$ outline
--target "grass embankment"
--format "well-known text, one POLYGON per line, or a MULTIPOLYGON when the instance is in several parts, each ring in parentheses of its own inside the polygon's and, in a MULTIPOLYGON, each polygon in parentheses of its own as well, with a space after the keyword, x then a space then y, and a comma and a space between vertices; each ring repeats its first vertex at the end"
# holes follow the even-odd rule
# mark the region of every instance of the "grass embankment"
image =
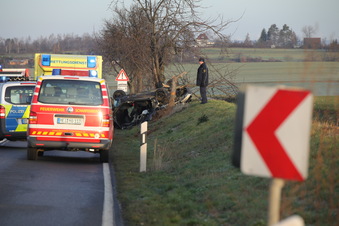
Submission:
MULTIPOLYGON (((170 116, 149 123, 147 140, 148 148, 147 172, 139 173, 140 150, 140 127, 135 127, 130 130, 117 130, 115 135, 114 148, 111 154, 117 180, 118 198, 121 203, 123 217, 126 225, 266 225, 267 220, 268 194, 270 179, 244 175, 231 164, 234 122, 236 106, 228 102, 212 100, 207 104, 201 105, 197 102, 193 102, 180 111, 170 116)), ((298 214, 304 218, 307 225, 334 225, 338 217, 338 183, 339 179, 338 168, 338 126, 337 122, 338 118, 337 105, 322 98, 315 106, 316 112, 312 130, 309 178, 304 182, 287 182, 283 190, 282 209, 281 219, 294 214, 298 214)))

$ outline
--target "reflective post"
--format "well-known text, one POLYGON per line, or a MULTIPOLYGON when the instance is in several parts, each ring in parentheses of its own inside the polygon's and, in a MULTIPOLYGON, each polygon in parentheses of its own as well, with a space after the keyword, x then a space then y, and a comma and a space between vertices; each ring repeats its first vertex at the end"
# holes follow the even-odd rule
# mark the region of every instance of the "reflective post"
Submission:
POLYGON ((140 130, 141 138, 140 155, 140 172, 146 172, 146 168, 147 152, 147 147, 146 136, 147 132, 148 122, 146 121, 141 124, 141 132, 140 130))

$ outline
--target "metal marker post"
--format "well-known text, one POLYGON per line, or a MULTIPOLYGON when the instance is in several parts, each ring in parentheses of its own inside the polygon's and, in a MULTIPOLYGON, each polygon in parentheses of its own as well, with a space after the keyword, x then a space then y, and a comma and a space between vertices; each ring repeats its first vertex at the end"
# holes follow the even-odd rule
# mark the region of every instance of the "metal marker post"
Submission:
POLYGON ((284 185, 284 180, 279 178, 273 178, 271 182, 269 194, 269 202, 268 221, 268 226, 274 225, 275 224, 279 222, 280 214, 280 208, 281 192, 282 188, 284 185))
POLYGON ((147 147, 146 136, 147 132, 148 122, 146 121, 141 124, 141 132, 140 130, 141 138, 140 155, 140 172, 146 172, 146 168, 147 152, 147 147))

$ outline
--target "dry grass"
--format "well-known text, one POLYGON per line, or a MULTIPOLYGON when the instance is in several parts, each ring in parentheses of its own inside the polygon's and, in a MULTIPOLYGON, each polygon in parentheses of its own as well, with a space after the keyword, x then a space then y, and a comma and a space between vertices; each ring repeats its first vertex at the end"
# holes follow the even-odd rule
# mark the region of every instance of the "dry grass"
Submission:
MULTIPOLYGON (((319 108, 324 110, 327 114, 315 114, 315 119, 312 124, 311 141, 310 166, 308 179, 304 182, 300 183, 294 182, 288 182, 283 194, 282 205, 282 213, 284 217, 294 214, 299 214, 305 219, 307 225, 326 225, 330 226, 335 225, 339 222, 339 173, 339 129, 336 118, 339 110, 331 111, 332 107, 324 109, 324 106, 331 105, 331 102, 319 108)), ((336 102, 333 102, 336 108, 336 102)))

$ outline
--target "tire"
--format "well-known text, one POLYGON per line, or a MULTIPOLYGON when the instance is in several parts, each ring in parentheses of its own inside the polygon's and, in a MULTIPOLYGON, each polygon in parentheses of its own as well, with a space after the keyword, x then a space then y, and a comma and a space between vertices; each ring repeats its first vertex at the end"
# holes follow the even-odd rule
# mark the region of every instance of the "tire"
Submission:
POLYGON ((100 150, 100 162, 105 163, 107 163, 109 160, 109 150, 107 149, 104 149, 100 150))
POLYGON ((126 96, 126 93, 122 90, 116 90, 113 94, 113 99, 116 100, 121 98, 122 97, 126 96))
POLYGON ((37 160, 38 156, 38 153, 37 148, 29 147, 27 149, 27 159, 30 160, 37 160))

